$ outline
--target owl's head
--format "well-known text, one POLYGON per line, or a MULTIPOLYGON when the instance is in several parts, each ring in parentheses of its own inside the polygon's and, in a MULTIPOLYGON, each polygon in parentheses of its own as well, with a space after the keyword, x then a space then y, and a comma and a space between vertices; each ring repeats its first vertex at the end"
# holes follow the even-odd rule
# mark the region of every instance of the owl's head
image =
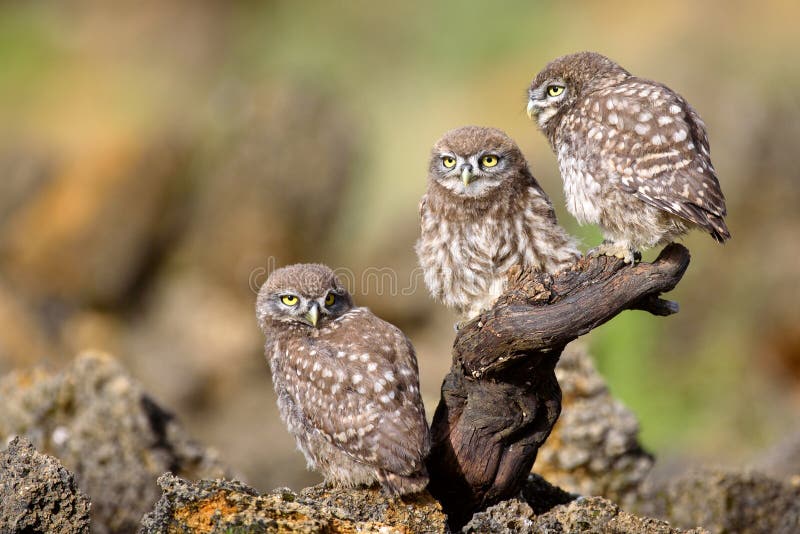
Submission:
POLYGON ((449 131, 435 144, 432 150, 429 171, 429 179, 456 195, 469 198, 482 198, 502 186, 509 185, 520 177, 520 168, 524 174, 529 175, 525 159, 515 142, 501 130, 485 127, 467 126, 449 131))
POLYGON ((529 87, 527 110, 528 114, 548 136, 557 126, 563 116, 563 111, 571 108, 586 94, 618 83, 631 76, 628 72, 612 60, 600 54, 592 52, 580 52, 557 58, 546 65, 536 76, 529 87))
POLYGON ((334 320, 353 308, 352 298, 331 269, 326 266, 318 264, 294 264, 274 271, 260 289, 256 306, 259 325, 263 328, 271 321, 279 324, 297 326, 308 328, 319 328, 334 320))

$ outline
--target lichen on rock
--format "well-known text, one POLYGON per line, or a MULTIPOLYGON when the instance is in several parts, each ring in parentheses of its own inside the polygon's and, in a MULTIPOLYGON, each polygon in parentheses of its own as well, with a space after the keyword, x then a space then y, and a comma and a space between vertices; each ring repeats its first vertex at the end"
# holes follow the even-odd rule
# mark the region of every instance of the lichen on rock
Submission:
POLYGON ((157 481, 164 492, 154 511, 144 516, 140 534, 168 533, 247 532, 347 533, 364 532, 400 533, 407 534, 419 532, 446 532, 445 517, 439 504, 426 493, 404 498, 388 497, 377 488, 355 489, 338 489, 315 486, 296 493, 288 489, 280 489, 261 495, 241 482, 224 480, 207 480, 191 483, 167 473, 157 481))

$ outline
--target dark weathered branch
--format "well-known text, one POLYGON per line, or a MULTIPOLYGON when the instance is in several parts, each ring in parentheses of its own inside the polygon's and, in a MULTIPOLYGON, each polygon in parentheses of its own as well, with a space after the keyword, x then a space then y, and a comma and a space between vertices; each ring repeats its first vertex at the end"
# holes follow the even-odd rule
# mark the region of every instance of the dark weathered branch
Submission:
POLYGON ((428 464, 431 475, 430 490, 443 504, 454 526, 460 526, 477 510, 514 495, 520 490, 534 462, 538 449, 548 436, 560 413, 561 393, 553 370, 565 345, 627 309, 645 310, 655 315, 667 315, 677 312, 677 304, 659 298, 660 294, 675 288, 689 264, 689 251, 681 245, 671 244, 651 263, 627 265, 620 260, 604 256, 583 258, 572 270, 553 275, 517 271, 511 275, 508 290, 491 309, 461 328, 454 343, 452 367, 442 386, 441 397, 432 426, 433 445, 428 464))

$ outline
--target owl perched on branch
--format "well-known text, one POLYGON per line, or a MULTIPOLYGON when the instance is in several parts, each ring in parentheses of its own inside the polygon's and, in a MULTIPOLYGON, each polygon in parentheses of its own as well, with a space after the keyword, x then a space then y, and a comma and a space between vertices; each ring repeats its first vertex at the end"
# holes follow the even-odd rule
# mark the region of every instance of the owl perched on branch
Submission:
POLYGON ((311 468, 318 470, 329 484, 348 486, 378 482, 389 494, 406 494, 423 490, 429 482, 424 460, 429 448, 429 432, 419 388, 417 360, 411 342, 399 329, 375 316, 367 309, 354 306, 351 296, 328 267, 314 264, 296 264, 274 271, 260 290, 257 301, 258 322, 266 336, 266 355, 270 365, 280 414, 311 468))
POLYGON ((580 223, 600 224, 606 240, 598 249, 600 253, 619 257, 630 263, 639 250, 668 242, 697 226, 720 242, 730 239, 730 234, 723 218, 726 214, 725 201, 710 158, 709 144, 704 123, 694 109, 679 95, 662 84, 636 77, 611 60, 597 53, 583 52, 557 58, 536 75, 529 88, 528 113, 547 137, 557 156, 569 210, 580 223))
POLYGON ((420 204, 421 232, 416 249, 427 287, 435 298, 454 308, 467 320, 488 309, 505 289, 507 272, 514 264, 554 273, 573 264, 581 255, 573 239, 558 223, 550 201, 529 170, 525 159, 517 145, 502 131, 492 128, 468 126, 447 132, 433 147, 430 160, 427 191, 420 204))

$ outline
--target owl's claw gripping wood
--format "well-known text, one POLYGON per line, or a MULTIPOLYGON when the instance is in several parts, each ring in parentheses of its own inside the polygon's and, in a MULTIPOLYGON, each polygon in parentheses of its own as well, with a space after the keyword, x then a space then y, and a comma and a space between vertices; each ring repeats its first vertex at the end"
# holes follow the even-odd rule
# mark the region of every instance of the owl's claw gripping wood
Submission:
POLYGON ((624 243, 617 243, 606 241, 604 241, 601 245, 589 251, 589 254, 597 256, 603 255, 622 259, 625 264, 634 264, 637 259, 641 261, 641 254, 632 250, 629 246, 624 243))

